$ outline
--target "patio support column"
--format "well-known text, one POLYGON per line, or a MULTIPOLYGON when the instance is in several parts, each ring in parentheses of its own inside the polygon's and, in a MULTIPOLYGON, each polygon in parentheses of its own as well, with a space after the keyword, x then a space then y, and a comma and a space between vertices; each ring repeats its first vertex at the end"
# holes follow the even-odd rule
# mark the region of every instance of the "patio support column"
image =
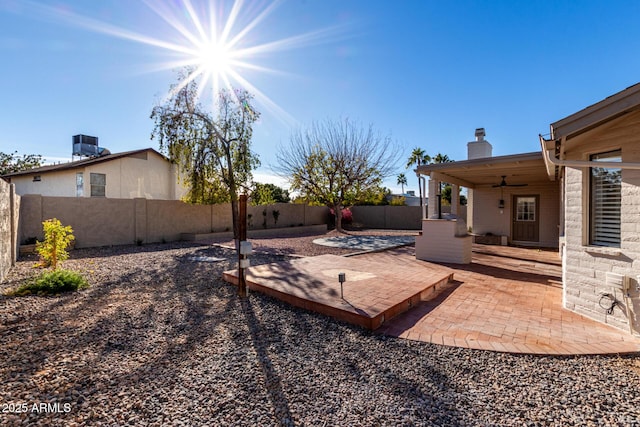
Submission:
POLYGON ((459 185, 455 184, 451 184, 451 216, 455 218, 459 217, 458 216, 459 210, 459 199, 460 201, 459 192, 459 185))
POLYGON ((428 192, 428 218, 433 219, 438 217, 438 204, 437 202, 438 198, 437 193, 438 195, 438 190, 440 186, 440 180, 433 178, 429 179, 428 192))

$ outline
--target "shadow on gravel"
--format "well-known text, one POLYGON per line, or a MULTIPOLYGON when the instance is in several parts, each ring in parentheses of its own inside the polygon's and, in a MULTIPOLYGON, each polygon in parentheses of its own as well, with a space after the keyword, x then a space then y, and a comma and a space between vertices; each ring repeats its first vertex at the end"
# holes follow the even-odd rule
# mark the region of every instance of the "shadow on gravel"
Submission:
POLYGON ((275 413, 276 418, 280 426, 294 425, 287 398, 283 391, 281 378, 273 364, 268 352, 268 344, 263 338, 266 334, 257 318, 256 317, 253 306, 249 298, 244 298, 240 302, 250 332, 252 345, 258 357, 258 363, 261 369, 263 376, 269 401, 275 413))
POLYGON ((463 425, 458 407, 465 389, 460 389, 438 368, 448 362, 427 353, 423 344, 376 335, 363 329, 288 305, 270 297, 261 295, 247 300, 247 320, 254 330, 256 351, 263 359, 261 364, 270 394, 270 399, 280 404, 278 420, 283 426, 291 415, 297 425, 463 425), (295 416, 301 413, 307 413, 303 423, 295 416), (452 394, 459 394, 459 399, 451 399, 452 394))
MULTIPOLYGON (((195 247, 210 246, 204 243, 183 241, 176 241, 165 243, 154 243, 138 245, 122 245, 107 247, 81 248, 69 251, 70 259, 99 258, 107 258, 113 256, 115 251, 117 256, 144 253, 153 253, 178 249, 195 247)), ((37 256, 31 254, 30 256, 37 260, 37 256)))
MULTIPOLYGON (((125 269, 106 257, 104 268, 119 272, 84 292, 36 301, 40 307, 9 324, 0 324, 0 361, 0 397, 4 402, 13 401, 70 403, 71 413, 22 413, 23 424, 67 425, 74 421, 82 425, 162 424, 175 423, 198 425, 361 425, 462 424, 459 404, 464 407, 463 393, 439 367, 449 362, 427 352, 430 347, 376 336, 358 328, 287 305, 269 297, 256 294, 243 301, 236 296, 236 288, 221 281, 222 272, 235 267, 235 252, 215 247, 199 247, 170 254, 163 250, 136 261, 137 251, 126 254, 134 258, 125 269), (225 258, 220 262, 196 262, 199 257, 225 258)), ((253 256, 255 263, 271 263, 274 256, 253 256)), ((286 277, 287 269, 278 263, 278 273, 286 277)))

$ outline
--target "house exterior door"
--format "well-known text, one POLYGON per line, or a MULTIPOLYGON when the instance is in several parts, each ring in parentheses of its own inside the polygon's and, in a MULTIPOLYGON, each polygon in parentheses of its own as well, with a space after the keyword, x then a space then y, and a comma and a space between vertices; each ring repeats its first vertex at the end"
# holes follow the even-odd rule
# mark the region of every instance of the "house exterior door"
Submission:
POLYGON ((514 195, 512 204, 513 208, 512 218, 513 222, 512 233, 512 241, 527 242, 539 242, 539 195, 514 195))

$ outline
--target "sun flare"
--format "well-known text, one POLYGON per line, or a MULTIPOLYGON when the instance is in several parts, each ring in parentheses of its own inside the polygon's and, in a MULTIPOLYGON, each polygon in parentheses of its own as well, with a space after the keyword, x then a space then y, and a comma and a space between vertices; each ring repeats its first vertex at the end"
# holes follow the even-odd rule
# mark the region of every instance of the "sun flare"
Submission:
POLYGON ((260 25, 283 2, 277 0, 257 9, 254 3, 236 0, 232 3, 220 0, 214 0, 202 2, 191 0, 141 0, 162 21, 144 20, 147 27, 169 26, 171 31, 162 31, 163 37, 155 37, 147 33, 138 32, 146 25, 139 26, 132 30, 72 12, 70 8, 56 8, 29 0, 23 0, 29 7, 31 15, 47 20, 53 19, 69 25, 147 45, 167 54, 168 60, 155 65, 147 64, 148 71, 159 71, 189 67, 192 71, 186 81, 198 80, 201 96, 208 96, 215 102, 215 94, 221 89, 244 88, 253 94, 256 100, 278 119, 289 124, 295 124, 295 119, 249 81, 251 73, 288 74, 260 64, 258 58, 265 58, 268 54, 335 41, 345 30, 344 26, 321 29, 281 39, 250 44, 249 40, 266 40, 267 34, 256 34, 260 25))
POLYGON ((231 61, 233 53, 227 46, 218 43, 204 44, 197 53, 197 57, 198 65, 203 68, 204 71, 212 76, 226 74, 228 73, 232 65, 231 61))

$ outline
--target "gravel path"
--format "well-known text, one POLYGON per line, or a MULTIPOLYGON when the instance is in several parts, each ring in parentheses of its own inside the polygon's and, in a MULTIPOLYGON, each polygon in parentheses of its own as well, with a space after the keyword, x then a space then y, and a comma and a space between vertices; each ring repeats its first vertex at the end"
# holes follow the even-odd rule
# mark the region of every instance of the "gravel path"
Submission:
MULTIPOLYGON (((236 297, 235 289, 220 280, 222 271, 234 267, 234 252, 220 247, 182 243, 76 250, 64 266, 84 272, 92 286, 86 291, 54 297, 0 298, 0 425, 133 425, 139 426, 246 425, 371 426, 423 425, 472 426, 519 425, 591 425, 640 426, 640 363, 638 357, 538 357, 460 349, 384 337, 253 293, 243 302, 236 297), (221 262, 196 262, 203 257, 223 257, 221 262)), ((23 278, 37 273, 29 260, 19 262, 0 289, 16 286, 23 278)), ((252 256, 252 265, 282 260, 287 256, 261 252, 252 256)))

